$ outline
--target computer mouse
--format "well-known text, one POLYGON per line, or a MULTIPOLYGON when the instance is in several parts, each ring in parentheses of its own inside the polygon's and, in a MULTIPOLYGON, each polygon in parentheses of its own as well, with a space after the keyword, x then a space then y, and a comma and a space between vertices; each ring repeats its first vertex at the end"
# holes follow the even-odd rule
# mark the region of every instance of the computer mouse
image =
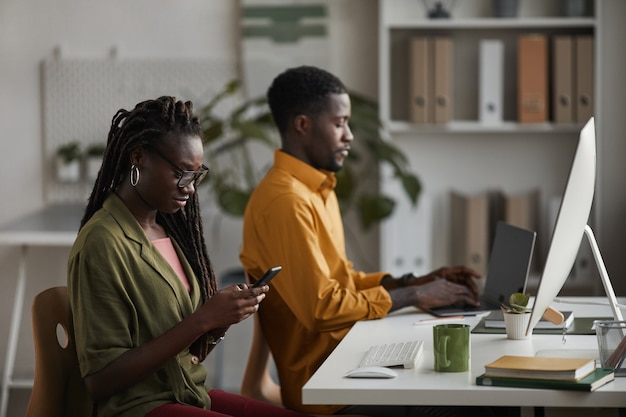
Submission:
POLYGON ((347 372, 344 376, 351 378, 395 378, 398 374, 396 371, 390 368, 381 366, 369 366, 367 367, 361 367, 355 368, 347 372))

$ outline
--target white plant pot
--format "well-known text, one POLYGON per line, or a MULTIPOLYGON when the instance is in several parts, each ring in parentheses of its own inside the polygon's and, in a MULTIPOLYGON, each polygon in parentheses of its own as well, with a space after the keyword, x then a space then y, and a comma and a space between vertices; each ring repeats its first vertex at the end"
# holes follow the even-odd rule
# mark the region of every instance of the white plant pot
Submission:
POLYGON ((58 157, 56 161, 57 173, 57 177, 60 182, 78 182, 80 179, 80 160, 74 160, 69 162, 65 162, 62 158, 58 157))
POLYGON ((85 168, 86 172, 86 176, 89 181, 95 181, 97 177, 99 171, 103 160, 102 156, 88 156, 86 159, 86 164, 85 168))
POLYGON ((520 340, 529 339, 531 334, 526 335, 526 329, 530 320, 531 313, 518 314, 516 313, 506 313, 505 311, 504 315, 505 327, 508 340, 509 339, 520 340))

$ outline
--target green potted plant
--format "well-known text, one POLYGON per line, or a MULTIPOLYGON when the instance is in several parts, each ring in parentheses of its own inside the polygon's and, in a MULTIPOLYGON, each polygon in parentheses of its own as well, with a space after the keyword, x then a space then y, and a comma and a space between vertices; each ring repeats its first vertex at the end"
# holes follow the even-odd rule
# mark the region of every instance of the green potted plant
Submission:
POLYGON ((517 292, 510 295, 508 305, 502 304, 501 308, 503 312, 506 332, 508 338, 517 340, 530 338, 530 335, 526 335, 526 331, 531 315, 531 310, 528 306, 530 295, 526 293, 517 292))
POLYGON ((77 182, 80 178, 80 162, 82 158, 82 153, 80 143, 77 141, 72 141, 58 147, 56 153, 56 159, 57 177, 60 182, 77 182))
POLYGON ((100 168, 102 164, 103 155, 106 148, 106 144, 102 143, 95 143, 90 145, 86 148, 85 155, 85 170, 87 179, 91 181, 95 181, 99 172, 100 168))
MULTIPOLYGON (((271 152, 279 146, 279 140, 265 96, 246 100, 241 99, 236 103, 240 88, 239 80, 232 80, 204 106, 198 112, 204 131, 205 147, 211 170, 208 182, 216 196, 217 203, 223 212, 240 218, 243 214, 250 194, 271 164, 271 152), (264 152, 268 158, 257 158, 264 152), (224 114, 224 107, 232 109, 224 114)), ((357 139, 342 170, 337 173, 338 183, 336 189, 342 212, 355 211, 364 229, 371 227, 392 214, 395 204, 394 198, 381 194, 372 184, 378 179, 378 169, 371 168, 382 163, 390 165, 394 179, 401 182, 404 191, 412 203, 416 205, 421 189, 421 184, 417 176, 410 170, 408 160, 401 150, 380 136, 382 131, 376 103, 358 94, 350 92, 352 107, 351 127, 357 139)))

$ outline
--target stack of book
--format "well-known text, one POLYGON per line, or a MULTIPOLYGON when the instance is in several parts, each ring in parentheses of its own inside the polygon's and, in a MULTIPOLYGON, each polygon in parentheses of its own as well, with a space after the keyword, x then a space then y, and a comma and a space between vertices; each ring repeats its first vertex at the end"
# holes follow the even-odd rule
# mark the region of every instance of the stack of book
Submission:
POLYGON ((505 355, 490 363, 485 366, 485 373, 477 377, 476 384, 486 386, 500 386, 509 387, 593 391, 614 379, 613 369, 596 368, 595 360, 586 358, 563 358, 516 356, 505 355))
MULTIPOLYGON (((535 325, 534 329, 551 329, 556 330, 566 328, 564 329, 569 329, 574 320, 573 312, 569 311, 563 311, 564 321, 560 324, 555 324, 543 318, 535 325)), ((487 328, 505 328, 504 317, 502 310, 492 310, 484 319, 484 326, 487 328)))

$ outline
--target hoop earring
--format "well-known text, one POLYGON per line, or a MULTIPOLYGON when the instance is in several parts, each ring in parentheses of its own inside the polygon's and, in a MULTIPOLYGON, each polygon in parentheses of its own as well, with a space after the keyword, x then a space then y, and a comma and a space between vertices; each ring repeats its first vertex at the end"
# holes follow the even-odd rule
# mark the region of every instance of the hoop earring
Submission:
POLYGON ((135 187, 138 184, 140 176, 140 171, 138 167, 136 165, 132 164, 130 170, 130 182, 131 186, 135 187))

